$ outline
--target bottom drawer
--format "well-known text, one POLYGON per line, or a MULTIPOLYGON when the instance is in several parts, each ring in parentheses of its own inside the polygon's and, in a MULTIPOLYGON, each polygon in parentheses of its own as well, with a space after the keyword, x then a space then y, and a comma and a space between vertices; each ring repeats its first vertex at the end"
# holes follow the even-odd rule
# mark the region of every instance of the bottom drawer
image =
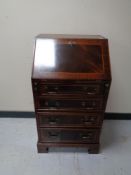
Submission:
POLYGON ((43 142, 61 142, 68 143, 66 142, 75 143, 95 143, 99 141, 99 137, 100 131, 99 129, 64 129, 62 128, 58 129, 52 128, 54 129, 46 128, 42 128, 38 131, 40 132, 40 141, 43 142))

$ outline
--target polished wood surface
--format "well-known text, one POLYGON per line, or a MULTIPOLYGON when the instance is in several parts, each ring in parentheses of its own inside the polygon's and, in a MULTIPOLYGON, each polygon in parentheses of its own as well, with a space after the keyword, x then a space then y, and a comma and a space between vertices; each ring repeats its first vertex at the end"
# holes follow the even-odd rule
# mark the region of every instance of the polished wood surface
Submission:
POLYGON ((42 133, 39 135, 41 136, 40 140, 43 142, 56 143, 61 143, 59 142, 64 143, 95 143, 99 141, 99 134, 100 130, 98 129, 80 129, 72 128, 74 129, 60 128, 40 128, 40 131, 38 132, 42 133))
POLYGON ((48 36, 44 35, 47 38, 39 38, 39 36, 36 40, 36 44, 34 56, 34 66, 35 68, 32 73, 32 77, 36 79, 40 78, 49 79, 104 79, 111 78, 110 75, 110 65, 108 57, 109 57, 108 48, 108 40, 106 39, 90 38, 91 39, 83 38, 79 38, 75 39, 72 34, 69 39, 63 36, 63 38, 61 39, 56 37, 52 38, 48 36))
POLYGON ((69 112, 71 113, 65 112, 54 112, 56 111, 51 112, 47 112, 43 111, 45 112, 39 112, 37 113, 39 125, 41 127, 48 127, 59 128, 64 127, 68 128, 77 127, 92 127, 92 126, 100 128, 102 123, 103 117, 100 117, 104 114, 99 112, 95 113, 89 112, 91 113, 82 112, 82 114, 79 110, 79 112, 69 112))
POLYGON ((66 110, 67 111, 71 111, 75 110, 76 111, 83 110, 88 112, 89 111, 99 110, 103 110, 104 107, 102 98, 87 98, 89 99, 85 98, 84 99, 78 98, 69 98, 71 97, 67 98, 67 97, 63 99, 63 98, 54 97, 53 95, 53 97, 49 96, 46 96, 42 97, 38 97, 37 101, 38 101, 37 109, 38 108, 40 110, 57 110, 61 111, 62 109, 62 111, 66 110))
POLYGON ((36 120, 38 135, 38 140, 37 147, 39 153, 48 152, 48 148, 52 146, 63 146, 88 147, 88 153, 99 153, 99 139, 102 126, 103 118, 106 106, 109 91, 111 82, 111 73, 108 44, 108 40, 102 36, 74 35, 40 35, 36 37, 36 41, 33 66, 32 71, 32 87, 34 99, 34 104, 36 116, 36 120))

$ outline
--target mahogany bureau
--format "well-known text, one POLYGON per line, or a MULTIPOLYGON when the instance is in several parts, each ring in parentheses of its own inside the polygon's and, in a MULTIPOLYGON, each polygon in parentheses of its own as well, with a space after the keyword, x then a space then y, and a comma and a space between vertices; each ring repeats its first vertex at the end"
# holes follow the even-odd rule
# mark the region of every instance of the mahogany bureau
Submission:
POLYGON ((40 153, 48 152, 48 148, 53 146, 58 147, 87 147, 89 153, 99 153, 99 142, 103 119, 111 81, 111 75, 108 44, 108 40, 101 36, 69 35, 40 35, 36 37, 32 74, 32 85, 36 118, 38 137, 38 141, 37 146, 39 154, 40 153))

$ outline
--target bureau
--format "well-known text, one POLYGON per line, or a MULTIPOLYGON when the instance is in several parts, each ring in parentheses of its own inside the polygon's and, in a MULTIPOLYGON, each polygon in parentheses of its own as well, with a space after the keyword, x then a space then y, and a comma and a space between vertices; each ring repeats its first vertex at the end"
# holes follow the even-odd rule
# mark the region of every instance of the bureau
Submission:
POLYGON ((108 44, 108 40, 101 36, 75 35, 44 35, 42 34, 36 37, 33 66, 32 71, 32 86, 36 119, 38 138, 37 146, 39 154, 40 153, 48 152, 49 147, 86 147, 89 153, 99 153, 99 144, 100 136, 107 100, 111 82, 111 75, 108 44))

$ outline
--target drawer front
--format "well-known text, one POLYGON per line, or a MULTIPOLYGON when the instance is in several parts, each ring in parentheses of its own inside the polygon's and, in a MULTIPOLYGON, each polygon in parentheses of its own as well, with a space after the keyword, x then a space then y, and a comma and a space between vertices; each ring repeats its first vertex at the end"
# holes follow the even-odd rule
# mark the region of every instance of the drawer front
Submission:
POLYGON ((38 100, 38 104, 37 104, 39 109, 64 109, 68 110, 68 109, 70 110, 75 109, 75 110, 79 109, 92 110, 101 110, 103 106, 103 104, 102 99, 88 99, 90 100, 82 99, 84 100, 78 99, 59 99, 39 97, 38 100))
POLYGON ((40 127, 91 127, 100 127, 102 122, 103 116, 103 114, 99 113, 70 113, 62 112, 64 113, 57 112, 47 113, 49 112, 45 112, 41 113, 37 113, 39 123, 40 127))
POLYGON ((83 85, 79 84, 80 85, 76 84, 71 85, 69 84, 70 85, 54 84, 44 84, 42 83, 37 86, 37 93, 38 95, 51 94, 73 94, 77 93, 78 94, 82 94, 80 93, 85 94, 90 96, 97 95, 101 95, 102 93, 102 85, 98 84, 88 84, 83 85))
POLYGON ((100 131, 96 129, 87 129, 89 130, 83 129, 74 129, 70 130, 66 129, 56 129, 52 128, 54 129, 48 128, 41 128, 40 131, 40 138, 41 136, 40 141, 43 142, 65 142, 66 144, 66 142, 70 143, 68 142, 77 143, 93 143, 98 142, 98 138, 99 134, 100 131))

